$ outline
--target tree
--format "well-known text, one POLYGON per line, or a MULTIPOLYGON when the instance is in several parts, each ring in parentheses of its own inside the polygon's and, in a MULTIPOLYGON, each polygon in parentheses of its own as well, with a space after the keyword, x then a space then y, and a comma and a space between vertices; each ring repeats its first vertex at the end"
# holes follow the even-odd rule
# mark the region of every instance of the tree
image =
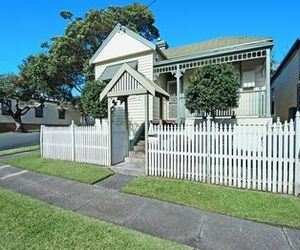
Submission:
POLYGON ((42 53, 40 53, 34 56, 29 56, 20 67, 20 75, 9 74, 0 76, 0 101, 7 114, 11 116, 15 123, 16 128, 15 132, 26 132, 22 122, 22 116, 26 115, 31 109, 44 105, 45 101, 59 103, 66 102, 71 99, 71 89, 60 82, 55 81, 48 73, 48 56, 42 53))
POLYGON ((113 6, 103 9, 94 9, 87 12, 84 18, 78 17, 74 18, 71 12, 62 10, 61 15, 64 19, 69 20, 64 36, 52 37, 49 49, 49 70, 51 70, 51 75, 55 75, 57 79, 80 92, 84 84, 88 81, 94 81, 93 67, 89 65, 89 60, 109 34, 116 24, 120 23, 137 32, 148 40, 156 39, 159 35, 158 29, 154 26, 154 19, 151 10, 142 4, 131 4, 123 7, 113 6))
POLYGON ((107 113, 108 109, 107 98, 104 98, 100 103, 100 94, 105 87, 107 85, 103 82, 99 81, 94 81, 87 83, 84 87, 81 95, 81 99, 82 107, 85 113, 95 118, 99 118, 101 121, 103 118, 107 118, 107 113))
POLYGON ((212 65, 208 65, 197 69, 188 80, 189 84, 186 93, 186 106, 188 110, 192 113, 200 113, 203 111, 210 114, 215 120, 216 110, 225 110, 229 108, 237 107, 238 103, 238 91, 240 85, 238 79, 238 73, 234 66, 230 64, 216 64, 212 65))
POLYGON ((35 93, 34 88, 26 84, 20 80, 19 76, 11 74, 6 75, 0 75, 0 102, 2 103, 2 107, 6 112, 10 116, 11 116, 15 123, 16 127, 15 132, 25 132, 22 122, 22 116, 26 114, 30 109, 34 107, 39 107, 37 106, 41 105, 31 98, 35 93))

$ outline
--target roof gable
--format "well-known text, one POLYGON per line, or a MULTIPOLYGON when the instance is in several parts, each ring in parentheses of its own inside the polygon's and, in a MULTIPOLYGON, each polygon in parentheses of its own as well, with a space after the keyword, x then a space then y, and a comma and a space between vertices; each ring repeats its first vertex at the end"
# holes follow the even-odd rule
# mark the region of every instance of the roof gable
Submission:
POLYGON ((118 23, 113 30, 105 40, 90 60, 89 63, 92 64, 103 61, 111 60, 117 58, 139 53, 156 49, 156 45, 152 43, 138 34, 123 26, 118 23))
POLYGON ((133 94, 144 94, 149 93, 154 96, 163 96, 169 99, 169 94, 159 86, 131 67, 128 64, 124 63, 122 67, 118 71, 112 79, 103 90, 100 95, 100 102, 107 95, 112 92, 111 96, 122 96, 133 94), (130 84, 127 83, 130 79, 130 84))

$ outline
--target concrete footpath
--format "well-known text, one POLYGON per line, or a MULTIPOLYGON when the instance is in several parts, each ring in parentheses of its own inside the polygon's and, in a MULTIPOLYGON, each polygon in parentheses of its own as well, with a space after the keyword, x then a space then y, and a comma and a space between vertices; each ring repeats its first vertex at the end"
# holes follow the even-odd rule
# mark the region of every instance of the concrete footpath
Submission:
POLYGON ((300 230, 283 227, 279 227, 207 212, 187 207, 147 198, 126 194, 119 192, 120 188, 133 178, 132 177, 120 175, 115 175, 94 185, 90 185, 32 172, 2 164, 0 164, 0 187, 12 190, 16 192, 30 196, 51 204, 74 211, 80 214, 96 218, 114 223, 165 239, 179 242, 200 249, 300 249, 300 230))

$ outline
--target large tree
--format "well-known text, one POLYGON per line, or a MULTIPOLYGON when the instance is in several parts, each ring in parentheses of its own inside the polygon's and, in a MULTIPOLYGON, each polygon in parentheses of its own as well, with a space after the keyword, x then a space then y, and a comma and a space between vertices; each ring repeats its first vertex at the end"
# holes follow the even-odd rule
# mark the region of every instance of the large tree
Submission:
MULTIPOLYGON (((75 102, 77 107, 82 111, 82 104, 77 100, 71 99, 75 89, 80 94, 84 85, 87 84, 85 91, 85 96, 90 95, 86 93, 92 88, 97 88, 98 93, 99 86, 93 83, 94 78, 93 67, 89 65, 89 60, 99 47, 117 23, 124 25, 137 32, 148 40, 153 40, 159 36, 158 30, 154 25, 154 19, 151 11, 145 6, 141 4, 132 4, 123 7, 113 6, 103 9, 98 10, 94 9, 87 12, 84 17, 74 17, 70 11, 63 11, 59 14, 68 22, 64 35, 51 38, 51 43, 43 42, 41 47, 45 49, 45 53, 39 53, 33 56, 29 56, 20 67, 20 75, 9 75, 1 76, 0 81, 0 102, 9 109, 9 113, 15 121, 17 131, 24 131, 22 123, 22 116, 26 114, 31 108, 41 105, 46 101, 53 101, 58 103, 75 102), (9 100, 13 100, 13 107, 8 108, 9 100)), ((87 103, 85 103, 85 109, 92 115, 96 117, 103 118, 104 110, 107 104, 103 102, 103 106, 97 103, 98 111, 92 111, 87 103)), ((97 102, 95 99, 88 97, 89 100, 97 102)))
POLYGON ((84 84, 88 81, 94 80, 93 67, 89 65, 89 60, 112 30, 117 23, 124 25, 137 32, 148 40, 152 40, 158 37, 159 33, 157 29, 154 25, 154 19, 151 10, 142 4, 131 4, 123 7, 113 6, 103 9, 93 9, 87 12, 84 17, 74 17, 70 11, 62 11, 61 16, 68 21, 64 36, 52 37, 50 45, 44 43, 42 47, 49 47, 49 67, 50 73, 72 88, 76 88, 80 93, 84 84))
POLYGON ((186 93, 186 106, 188 110, 192 113, 200 113, 204 111, 209 114, 215 119, 216 111, 219 110, 225 110, 229 108, 237 107, 238 103, 238 92, 240 84, 238 79, 238 73, 234 66, 230 64, 215 64, 201 67, 194 71, 188 81, 189 82, 188 87, 186 93))

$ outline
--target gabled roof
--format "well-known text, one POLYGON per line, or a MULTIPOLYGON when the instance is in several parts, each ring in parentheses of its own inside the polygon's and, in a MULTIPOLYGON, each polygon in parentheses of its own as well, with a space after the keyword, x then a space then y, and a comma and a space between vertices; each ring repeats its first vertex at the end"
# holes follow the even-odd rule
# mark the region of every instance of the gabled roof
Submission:
POLYGON ((271 84, 273 83, 275 79, 276 79, 287 63, 292 55, 293 55, 296 50, 300 49, 300 38, 297 38, 296 40, 284 58, 280 64, 277 68, 271 79, 271 84))
POLYGON ((125 62, 112 79, 103 90, 100 95, 100 102, 104 97, 109 94, 113 87, 117 84, 119 80, 126 71, 129 74, 143 87, 143 91, 138 92, 133 89, 126 91, 123 90, 118 93, 118 92, 111 93, 110 97, 111 96, 116 96, 140 94, 144 94, 149 93, 154 96, 162 96, 168 98, 169 98, 169 94, 163 89, 155 83, 128 65, 125 62))
POLYGON ((239 37, 223 37, 219 38, 198 43, 166 49, 167 50, 163 50, 163 52, 167 57, 169 59, 180 57, 187 56, 199 53, 229 48, 231 48, 235 46, 247 45, 252 45, 256 43, 267 42, 272 42, 272 38, 268 37, 258 37, 243 36, 239 37))
POLYGON ((154 50, 156 50, 156 45, 144 38, 138 34, 134 32, 126 27, 118 23, 112 31, 104 41, 92 57, 89 62, 91 64, 93 64, 98 55, 99 55, 104 48, 109 42, 116 33, 120 30, 124 31, 125 33, 134 38, 145 45, 154 50))

